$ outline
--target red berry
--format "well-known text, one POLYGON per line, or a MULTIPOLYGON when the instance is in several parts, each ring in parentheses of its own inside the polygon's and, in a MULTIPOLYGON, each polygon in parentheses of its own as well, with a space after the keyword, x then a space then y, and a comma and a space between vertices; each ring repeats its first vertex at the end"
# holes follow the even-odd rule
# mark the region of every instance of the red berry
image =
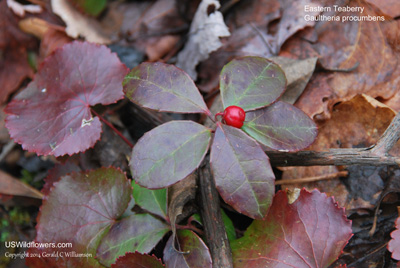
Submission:
POLYGON ((245 112, 241 107, 235 106, 230 106, 226 108, 223 114, 223 119, 227 125, 234 126, 232 127, 241 128, 243 125, 244 120, 245 122, 245 116, 246 116, 245 112))

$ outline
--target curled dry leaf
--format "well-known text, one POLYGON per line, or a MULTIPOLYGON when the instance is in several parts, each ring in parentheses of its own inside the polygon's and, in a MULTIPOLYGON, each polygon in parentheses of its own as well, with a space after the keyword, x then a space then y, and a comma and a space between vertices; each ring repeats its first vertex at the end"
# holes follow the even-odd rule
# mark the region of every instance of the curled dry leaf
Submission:
POLYGON ((6 120, 6 126, 9 130, 11 138, 22 145, 24 149, 35 152, 40 155, 52 155, 59 156, 67 154, 71 155, 85 150, 93 146, 100 137, 101 125, 99 118, 92 116, 90 107, 99 104, 111 104, 124 97, 122 89, 122 81, 128 70, 110 50, 106 47, 88 43, 74 42, 68 44, 57 50, 44 61, 34 79, 6 108, 5 112, 9 114, 6 120))
MULTIPOLYGON (((329 120, 317 123, 318 127, 319 133, 315 141, 309 148, 310 150, 321 151, 331 148, 348 148, 367 147, 373 145, 384 132, 396 114, 393 110, 372 98, 366 95, 358 95, 348 100, 342 100, 342 102, 334 107, 331 118, 329 120)), ((290 185, 289 188, 296 187, 305 187, 310 190, 317 188, 335 197, 339 204, 348 210, 360 208, 370 208, 374 205, 372 205, 361 198, 353 198, 353 194, 358 197, 375 195, 368 192, 364 194, 355 192, 351 193, 340 180, 333 180, 329 181, 316 182, 298 185, 290 185)), ((295 167, 285 170, 282 176, 282 179, 309 177, 324 175, 338 172, 337 167, 316 167, 295 167)), ((365 172, 365 176, 358 177, 358 184, 363 185, 363 191, 368 191, 372 189, 380 190, 382 186, 380 181, 380 177, 376 177, 376 173, 375 169, 365 168, 359 172, 365 172), (366 180, 368 176, 373 176, 370 180, 366 180), (364 187, 370 183, 370 187, 364 187)), ((391 155, 400 155, 400 146, 396 145, 391 151, 391 155)), ((359 171, 355 170, 349 173, 352 181, 356 180, 352 173, 356 174, 359 171)))
POLYGON ((234 241, 232 247, 234 266, 239 268, 244 267, 250 268, 267 267, 294 267, 298 268, 327 267, 336 260, 352 235, 351 221, 347 220, 343 209, 339 208, 334 199, 316 190, 309 192, 303 189, 295 203, 289 204, 286 192, 280 191, 275 195, 273 203, 265 220, 255 220, 246 231, 243 237, 234 241))
POLYGON ((68 0, 51 0, 51 4, 53 12, 62 18, 66 25, 66 32, 70 37, 77 38, 81 36, 85 38, 87 41, 102 44, 107 44, 112 41, 104 34, 102 29, 98 21, 93 18, 88 17, 82 14, 77 10, 73 6, 68 0))
POLYGON ((191 25, 189 39, 183 50, 178 55, 178 59, 177 66, 181 68, 188 73, 190 77, 195 81, 197 77, 197 73, 195 69, 198 63, 208 58, 210 53, 220 48, 222 44, 219 37, 226 37, 230 35, 229 31, 223 20, 222 13, 218 11, 220 5, 219 1, 213 0, 202 0, 197 10, 191 25))

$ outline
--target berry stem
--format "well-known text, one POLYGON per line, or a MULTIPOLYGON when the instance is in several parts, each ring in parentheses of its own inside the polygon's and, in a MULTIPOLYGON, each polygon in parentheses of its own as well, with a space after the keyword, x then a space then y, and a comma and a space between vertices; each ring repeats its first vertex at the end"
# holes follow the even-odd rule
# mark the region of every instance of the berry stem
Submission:
POLYGON ((91 112, 95 115, 103 122, 113 130, 130 148, 132 148, 134 147, 132 143, 125 137, 124 137, 122 133, 118 130, 107 120, 99 114, 93 109, 91 109, 91 112))

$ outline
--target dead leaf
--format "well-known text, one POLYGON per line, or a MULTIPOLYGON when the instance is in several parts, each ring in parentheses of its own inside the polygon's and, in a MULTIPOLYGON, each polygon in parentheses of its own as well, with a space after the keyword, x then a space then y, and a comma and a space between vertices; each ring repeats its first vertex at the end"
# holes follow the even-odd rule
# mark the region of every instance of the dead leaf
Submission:
MULTIPOLYGON (((372 98, 366 95, 358 95, 348 101, 344 100, 340 103, 334 106, 330 119, 325 121, 318 122, 319 134, 315 142, 309 148, 308 150, 323 151, 329 148, 347 148, 368 147, 376 143, 376 142, 386 129, 396 114, 393 110, 372 98)), ((346 180, 355 180, 355 177, 363 182, 363 187, 374 189, 373 192, 357 193, 356 187, 351 186, 354 182, 348 182, 348 188, 338 179, 333 180, 309 183, 300 185, 290 185, 290 187, 305 187, 311 190, 315 188, 334 196, 343 207, 352 210, 362 208, 372 208, 375 203, 379 193, 382 189, 378 169, 377 171, 359 167, 357 170, 348 169, 349 176, 346 180), (370 181, 366 177, 371 177, 370 181), (369 182, 371 185, 366 187, 369 182)), ((338 172, 338 167, 330 166, 328 167, 318 166, 316 167, 299 167, 284 169, 282 179, 310 177, 338 172)), ((391 150, 392 155, 400 155, 400 143, 391 150)))
POLYGON ((280 0, 282 10, 283 10, 282 16, 278 28, 277 37, 277 43, 275 47, 274 54, 278 54, 281 47, 285 42, 289 38, 297 32, 307 27, 311 27, 315 25, 315 22, 304 19, 305 15, 316 16, 321 12, 315 11, 306 11, 305 6, 309 6, 310 8, 319 6, 321 5, 310 0, 299 0, 295 1, 287 0, 280 0))
POLYGON ((19 22, 19 26, 21 30, 27 33, 32 34, 37 37, 37 38, 42 39, 47 31, 49 30, 50 26, 48 22, 42 19, 34 17, 31 17, 24 19, 19 22))
POLYGON ((382 12, 394 18, 399 17, 400 15, 400 5, 399 5, 397 0, 365 0, 368 2, 374 5, 379 8, 382 12))
POLYGON ((4 172, 0 170, 0 194, 4 194, 14 196, 30 197, 31 198, 42 199, 44 195, 37 190, 29 185, 24 183, 20 180, 11 176, 4 172))
POLYGON ((279 100, 294 104, 299 97, 303 92, 311 77, 314 71, 316 63, 318 59, 317 57, 302 60, 298 60, 282 57, 273 57, 269 59, 271 60, 279 65, 283 70, 285 74, 287 81, 287 86, 286 90, 279 100))
POLYGON ((173 234, 174 238, 176 234, 176 225, 183 219, 189 216, 194 213, 193 206, 191 210, 188 206, 185 207, 189 202, 195 199, 197 189, 196 180, 198 176, 194 173, 172 186, 168 190, 168 217, 170 221, 173 234))
POLYGON ((189 39, 184 48, 178 55, 178 61, 176 65, 186 71, 193 80, 197 80, 197 73, 195 69, 198 64, 208 58, 210 53, 220 48, 222 44, 219 37, 226 37, 230 35, 229 31, 225 23, 221 12, 218 11, 220 5, 218 1, 214 0, 203 0, 200 4, 190 27, 189 39))
POLYGON ((14 0, 7 0, 7 4, 10 9, 17 15, 21 17, 24 17, 26 12, 31 13, 38 13, 42 12, 42 7, 38 5, 30 5, 32 4, 24 5, 19 3, 14 0))
POLYGON ((33 70, 30 66, 28 62, 28 54, 24 46, 13 46, 5 49, 2 56, 0 52, 0 82, 1 86, 0 95, 0 104, 5 103, 10 95, 18 89, 18 88, 26 78, 32 78, 34 74, 33 70))
POLYGON ((104 33, 99 23, 96 19, 88 17, 82 14, 72 6, 72 4, 67 0, 51 0, 51 5, 54 13, 61 17, 67 26, 66 28, 66 32, 69 36, 73 38, 84 37, 87 41, 102 44, 109 44, 111 41, 108 36, 104 33))
MULTIPOLYGON (((394 50, 388 43, 388 39, 385 34, 387 26, 392 31, 398 31, 398 26, 397 22, 387 20, 383 22, 363 21, 357 23, 351 22, 327 22, 316 27, 319 38, 315 48, 320 53, 323 66, 344 69, 348 69, 359 64, 355 70, 350 72, 337 72, 329 83, 338 98, 352 97, 356 94, 362 93, 374 97, 380 96, 386 100, 395 94, 400 86, 400 78, 399 53, 394 50)), ((382 16, 376 8, 361 1, 350 1, 349 6, 365 7, 363 13, 338 13, 342 16, 352 15, 363 16, 382 16)))
POLYGON ((165 55, 179 42, 180 38, 179 36, 175 35, 166 35, 159 38, 155 38, 154 42, 146 46, 146 52, 149 61, 156 61, 160 59, 165 55))

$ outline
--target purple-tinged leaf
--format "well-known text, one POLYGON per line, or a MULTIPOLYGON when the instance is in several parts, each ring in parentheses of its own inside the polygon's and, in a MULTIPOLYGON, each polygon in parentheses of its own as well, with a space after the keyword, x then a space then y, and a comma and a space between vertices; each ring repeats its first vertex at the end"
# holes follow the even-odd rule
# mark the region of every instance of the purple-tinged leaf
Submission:
POLYGON ((66 162, 65 164, 57 164, 50 170, 49 170, 48 174, 44 180, 45 183, 41 191, 45 196, 46 199, 54 183, 58 181, 61 177, 68 174, 69 173, 82 171, 80 167, 74 163, 70 162, 66 162))
POLYGON ((163 259, 167 267, 174 268, 190 268, 194 267, 211 268, 212 266, 212 261, 211 256, 209 250, 203 241, 196 234, 189 230, 179 230, 177 233, 179 243, 176 243, 175 249, 173 246, 173 236, 171 236, 166 245, 164 251, 164 255, 163 259), (177 252, 176 248, 177 249, 182 252, 177 252))
POLYGON ((388 249, 392 254, 392 258, 396 260, 400 260, 400 216, 396 221, 396 230, 394 230, 391 234, 391 238, 392 238, 389 242, 387 247, 388 249))
POLYGON ((207 128, 199 124, 192 121, 171 121, 155 128, 145 134, 136 144, 132 152, 132 157, 130 163, 133 177, 139 185, 143 186, 150 189, 165 188, 183 179, 195 170, 201 163, 208 149, 211 136, 211 131, 207 128))
POLYGON ((152 190, 142 187, 133 181, 132 183, 133 191, 133 196, 137 205, 143 209, 149 212, 159 216, 167 220, 167 190, 165 189, 152 190))
POLYGON ((243 237, 234 241, 231 245, 235 267, 239 268, 243 267, 250 268, 273 267, 319 268, 327 267, 336 260, 352 235, 351 222, 347 219, 343 209, 339 207, 332 197, 328 197, 316 190, 309 192, 304 189, 300 191, 300 197, 289 205, 287 194, 281 190, 275 195, 273 203, 265 220, 255 220, 246 231, 243 237))
MULTIPOLYGON (((46 266, 36 264, 32 267, 102 267, 95 258, 97 249, 103 236, 107 233, 111 226, 115 225, 117 220, 123 213, 131 198, 131 188, 130 183, 122 171, 112 168, 102 168, 91 172, 74 173, 65 176, 55 183, 54 187, 48 196, 47 200, 44 200, 38 219, 36 242, 43 243, 51 243, 68 242, 72 243, 72 248, 67 247, 55 249, 51 247, 35 248, 33 251, 42 255, 41 261, 45 262, 46 266), (84 257, 68 257, 66 253, 77 254, 89 254, 84 257), (54 252, 58 255, 58 259, 49 255, 54 252), (42 257, 48 253, 47 257, 42 257)), ((32 263, 37 262, 36 258, 31 258, 32 263)))
POLYGON ((85 150, 93 146, 100 137, 101 131, 101 124, 98 118, 92 116, 90 107, 99 104, 111 104, 124 97, 121 84, 128 70, 107 47, 89 43, 73 42, 65 45, 45 59, 34 79, 5 109, 8 114, 6 121, 6 126, 9 130, 11 137, 25 149, 41 155, 52 155, 59 156, 67 154, 71 155, 85 150))
POLYGON ((312 144, 317 135, 317 126, 304 112, 290 104, 279 101, 270 106, 254 111, 246 113, 246 121, 241 129, 247 133, 259 142, 270 148, 275 150, 288 151, 292 152, 301 150, 312 144))
POLYGON ((132 101, 144 107, 160 111, 183 113, 200 113, 211 114, 193 81, 184 71, 172 65, 161 63, 143 63, 132 69, 123 82, 125 95, 132 101))
POLYGON ((224 67, 221 73, 220 80, 220 87, 222 100, 224 109, 232 105, 240 107, 246 111, 253 110, 267 106, 274 102, 282 95, 286 88, 286 78, 284 73, 280 67, 274 63, 266 59, 259 57, 250 56, 233 60, 224 67))
POLYGON ((151 256, 147 254, 142 254, 138 252, 131 252, 117 259, 116 263, 111 265, 111 268, 161 268, 165 267, 161 261, 157 258, 155 256, 151 256))
POLYGON ((148 214, 135 214, 121 220, 113 225, 108 233, 103 238, 97 250, 97 257, 102 264, 109 267, 119 256, 123 256, 127 252, 133 252, 137 251, 141 253, 149 253, 170 229, 168 225, 148 214))
POLYGON ((269 158, 263 151, 260 145, 253 139, 239 129, 218 123, 212 147, 210 160, 217 189, 221 195, 225 202, 241 213, 253 218, 261 219, 265 217, 272 201, 273 195, 275 191, 274 183, 275 177, 269 162, 269 158))

